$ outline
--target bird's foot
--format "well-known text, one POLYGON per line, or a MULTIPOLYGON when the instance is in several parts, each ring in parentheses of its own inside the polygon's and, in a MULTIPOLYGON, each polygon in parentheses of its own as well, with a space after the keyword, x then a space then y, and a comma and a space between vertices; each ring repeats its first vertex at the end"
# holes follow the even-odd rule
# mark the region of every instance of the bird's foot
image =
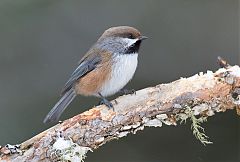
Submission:
POLYGON ((136 91, 133 89, 129 90, 127 89, 123 89, 121 90, 120 91, 121 96, 122 95, 126 95, 130 94, 133 95, 131 94, 136 94, 136 91))
POLYGON ((100 105, 106 105, 109 109, 113 109, 113 104, 105 98, 102 98, 101 102, 100 100, 100 105))

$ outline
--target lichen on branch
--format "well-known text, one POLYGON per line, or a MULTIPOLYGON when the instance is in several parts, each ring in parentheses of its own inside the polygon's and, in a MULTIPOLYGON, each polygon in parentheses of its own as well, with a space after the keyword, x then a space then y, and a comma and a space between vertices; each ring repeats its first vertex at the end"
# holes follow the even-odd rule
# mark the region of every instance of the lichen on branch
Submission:
POLYGON ((91 150, 93 151, 111 140, 122 138, 130 133, 134 134, 146 127, 161 127, 163 124, 168 125, 176 125, 180 122, 189 119, 192 121, 192 127, 194 135, 204 144, 210 143, 207 136, 204 134, 204 130, 200 125, 206 118, 214 115, 218 112, 224 112, 229 109, 236 109, 239 115, 240 99, 240 70, 239 66, 231 66, 222 61, 221 67, 217 72, 207 71, 205 74, 201 72, 189 78, 182 78, 171 83, 167 84, 160 84, 156 86, 147 88, 137 91, 135 95, 131 95, 121 96, 116 99, 117 103, 112 101, 115 110, 109 110, 106 106, 100 105, 69 119, 64 121, 28 140, 19 145, 13 145, 10 149, 6 147, 0 147, 0 160, 13 161, 52 161, 58 159, 63 160, 74 159, 83 160, 87 151, 91 150), (14 153, 15 147, 13 146, 18 146, 18 151, 14 153))

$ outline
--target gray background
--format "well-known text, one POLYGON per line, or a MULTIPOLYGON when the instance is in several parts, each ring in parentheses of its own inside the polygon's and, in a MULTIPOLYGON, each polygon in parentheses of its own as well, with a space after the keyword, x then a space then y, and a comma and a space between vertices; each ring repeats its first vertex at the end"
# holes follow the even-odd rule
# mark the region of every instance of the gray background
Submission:
MULTIPOLYGON (((42 124, 42 120, 58 99, 60 90, 76 66, 78 61, 101 34, 104 30, 112 26, 127 25, 136 27, 145 35, 150 38, 143 43, 140 53, 138 69, 134 78, 127 87, 138 89, 162 83, 170 82, 177 79, 190 76, 200 71, 213 70, 217 69, 216 59, 219 54, 233 64, 239 63, 239 1, 235 0, 159 0, 111 1, 49 0, 0 0, 0 7, 0 129, 0 145, 20 143, 51 126, 42 124)), ((116 140, 89 154, 87 161, 91 162, 100 161, 110 162, 131 161, 139 162, 144 161, 229 161, 240 161, 240 119, 233 110, 212 117, 204 126, 214 144, 205 147, 196 140, 192 134, 189 123, 178 127, 168 126, 160 128, 148 128, 136 135, 130 135, 126 138, 116 140)), ((66 119, 85 110, 98 103, 98 99, 91 97, 78 97, 70 106, 64 114, 61 119, 66 119)))

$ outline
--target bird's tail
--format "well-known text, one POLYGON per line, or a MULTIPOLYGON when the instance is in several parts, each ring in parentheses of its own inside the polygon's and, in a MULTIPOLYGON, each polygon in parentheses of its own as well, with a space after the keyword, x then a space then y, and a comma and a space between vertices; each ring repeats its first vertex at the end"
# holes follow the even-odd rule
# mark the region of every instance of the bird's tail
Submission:
POLYGON ((71 88, 71 89, 67 91, 55 105, 47 115, 44 120, 43 122, 45 123, 52 122, 56 122, 60 117, 63 112, 76 96, 76 94, 73 88, 71 88))

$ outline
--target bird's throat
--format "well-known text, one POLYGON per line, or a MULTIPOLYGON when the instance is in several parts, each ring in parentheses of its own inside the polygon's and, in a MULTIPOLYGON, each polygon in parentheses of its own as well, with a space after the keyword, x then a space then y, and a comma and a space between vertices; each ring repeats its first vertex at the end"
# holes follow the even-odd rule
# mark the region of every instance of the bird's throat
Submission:
POLYGON ((126 49, 125 54, 139 53, 138 52, 140 47, 141 41, 142 40, 139 40, 137 41, 126 49))

